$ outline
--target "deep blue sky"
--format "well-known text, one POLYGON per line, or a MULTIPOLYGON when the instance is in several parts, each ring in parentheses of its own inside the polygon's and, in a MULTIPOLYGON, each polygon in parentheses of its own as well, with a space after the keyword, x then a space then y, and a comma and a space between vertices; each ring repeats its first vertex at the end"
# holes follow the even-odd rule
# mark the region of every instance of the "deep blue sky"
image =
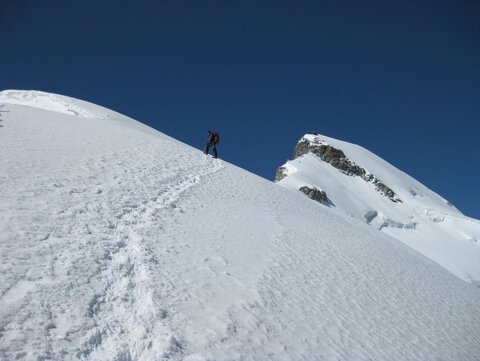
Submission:
POLYGON ((360 144, 411 175, 449 200, 467 215, 480 218, 480 2, 476 0, 333 1, 185 1, 17 0, 2 2, 0 9, 0 89, 35 89, 68 95, 100 104, 126 114, 200 149, 209 128, 220 130, 222 141, 219 151, 222 158, 269 179, 273 179, 276 168, 290 158, 296 141, 307 131, 314 130, 326 135, 360 144))

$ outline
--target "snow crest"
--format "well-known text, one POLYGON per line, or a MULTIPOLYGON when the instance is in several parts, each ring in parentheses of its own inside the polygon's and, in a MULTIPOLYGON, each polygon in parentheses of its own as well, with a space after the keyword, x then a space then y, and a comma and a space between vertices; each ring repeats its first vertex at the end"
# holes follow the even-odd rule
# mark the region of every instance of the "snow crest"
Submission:
POLYGON ((306 186, 323 190, 337 212, 347 217, 353 217, 397 239, 423 254, 464 280, 480 285, 480 248, 475 240, 480 238, 480 221, 465 216, 443 198, 422 184, 369 151, 359 146, 317 134, 307 134, 298 142, 297 149, 301 145, 300 156, 280 167, 283 178, 279 179, 278 184, 289 189, 299 189, 306 186), (359 177, 354 177, 336 168, 309 150, 319 145, 332 146, 337 152, 345 155, 352 163, 377 177, 397 195, 399 201, 389 202, 384 195, 359 177), (285 171, 296 168, 295 172, 285 171))
MULTIPOLYGON (((477 360, 480 353, 480 289, 464 282, 388 235, 383 229, 409 231, 394 227, 397 219, 380 212, 361 213, 373 224, 388 223, 380 232, 331 208, 322 207, 299 193, 278 186, 223 161, 214 158, 118 114, 112 119, 85 118, 74 122, 71 115, 6 102, 0 134, 4 151, 0 155, 0 268, 0 360, 62 360, 142 361, 273 360, 277 361, 332 360, 477 360)), ((425 215, 432 224, 445 224, 453 220, 432 207, 425 215)), ((302 172, 301 164, 295 167, 285 180, 302 172)), ((480 238, 464 239, 474 245, 480 238)), ((105 115, 103 108, 91 109, 105 115)))
POLYGON ((106 112, 102 111, 102 108, 89 103, 65 96, 38 91, 5 90, 5 91, 0 92, 0 103, 5 103, 14 104, 31 107, 75 116, 81 118, 97 118, 101 119, 110 117, 106 112))

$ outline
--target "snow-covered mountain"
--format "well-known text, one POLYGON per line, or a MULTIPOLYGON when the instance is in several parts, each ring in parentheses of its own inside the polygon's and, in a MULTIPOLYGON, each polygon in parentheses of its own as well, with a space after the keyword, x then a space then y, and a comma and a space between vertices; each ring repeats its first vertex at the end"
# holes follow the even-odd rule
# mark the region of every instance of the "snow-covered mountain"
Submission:
MULTIPOLYGON (((201 152, 118 113, 68 97, 39 92, 11 91, 1 92, 0 165, 0 360, 286 360, 480 360, 480 288, 465 282, 387 234, 339 212, 340 200, 331 207, 322 207, 301 194, 279 186, 225 162, 208 158, 201 152)), ((444 202, 421 187, 413 190, 434 202, 444 202)), ((397 191, 391 179, 371 168, 370 172, 397 191)), ((454 209, 444 203, 441 214, 461 217, 454 209)), ((399 188, 396 196, 407 205, 407 197, 399 188)), ((308 154, 297 161, 315 161, 308 154)), ((387 215, 382 207, 374 210, 387 215)))
POLYGON ((357 145, 316 134, 305 134, 295 147, 294 158, 278 169, 276 181, 284 187, 301 191, 310 197, 343 214, 359 220, 399 240, 433 260, 465 281, 480 284, 480 221, 465 216, 447 201, 411 177, 369 151, 357 145))

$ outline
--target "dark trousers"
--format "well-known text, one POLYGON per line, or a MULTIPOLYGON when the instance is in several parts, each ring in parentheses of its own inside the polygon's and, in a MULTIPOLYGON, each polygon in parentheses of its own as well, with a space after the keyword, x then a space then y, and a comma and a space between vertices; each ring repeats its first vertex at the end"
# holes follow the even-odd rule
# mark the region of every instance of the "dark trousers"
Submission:
POLYGON ((212 142, 207 142, 205 146, 205 154, 209 154, 210 147, 214 148, 213 149, 213 154, 214 158, 217 158, 217 150, 216 143, 212 142))

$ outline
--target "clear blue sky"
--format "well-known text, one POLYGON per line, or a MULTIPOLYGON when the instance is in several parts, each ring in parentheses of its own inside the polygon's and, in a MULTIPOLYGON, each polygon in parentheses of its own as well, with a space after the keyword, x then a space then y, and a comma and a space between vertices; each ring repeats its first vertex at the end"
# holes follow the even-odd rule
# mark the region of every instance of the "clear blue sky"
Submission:
POLYGON ((68 95, 100 104, 126 114, 191 145, 201 148, 208 129, 217 129, 221 134, 220 157, 266 178, 273 179, 276 168, 290 158, 296 141, 309 130, 362 145, 411 175, 449 200, 467 215, 480 218, 480 2, 476 0, 333 1, 199 1, 100 1, 17 0, 2 2, 0 9, 0 89, 35 89, 68 95))

